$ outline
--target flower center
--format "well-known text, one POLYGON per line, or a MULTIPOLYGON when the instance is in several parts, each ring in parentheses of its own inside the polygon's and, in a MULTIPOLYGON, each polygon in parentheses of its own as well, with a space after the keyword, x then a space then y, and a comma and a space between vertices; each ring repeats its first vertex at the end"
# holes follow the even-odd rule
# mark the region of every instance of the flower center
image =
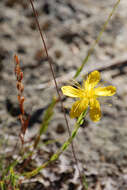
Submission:
POLYGON ((84 96, 89 99, 93 98, 95 95, 94 89, 86 89, 84 93, 84 96))

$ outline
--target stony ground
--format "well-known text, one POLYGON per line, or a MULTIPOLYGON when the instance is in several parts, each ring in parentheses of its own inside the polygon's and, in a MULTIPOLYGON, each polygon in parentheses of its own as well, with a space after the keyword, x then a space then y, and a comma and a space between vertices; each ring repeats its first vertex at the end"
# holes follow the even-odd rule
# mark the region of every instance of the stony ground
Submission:
MULTIPOLYGON (((97 69, 101 71, 102 80, 117 87, 117 95, 110 100, 102 100, 102 106, 103 117, 101 121, 97 123, 92 123, 87 115, 87 128, 81 128, 74 143, 75 150, 78 158, 81 171, 85 173, 89 185, 89 189, 102 190, 127 190, 127 120, 126 114, 127 108, 127 76, 127 25, 126 21, 127 15, 127 4, 126 0, 122 0, 94 52, 90 58, 78 80, 81 81, 83 75, 93 70, 97 69), (112 104, 112 107, 104 104, 104 102, 112 104)), ((50 102, 52 97, 56 93, 52 77, 46 57, 37 28, 29 2, 16 0, 1 0, 0 3, 0 137, 5 140, 8 139, 9 144, 5 151, 7 153, 11 152, 18 137, 20 125, 17 120, 19 109, 17 99, 17 94, 14 70, 13 56, 17 53, 22 63, 22 67, 24 74, 24 81, 26 102, 25 103, 26 112, 31 114, 30 126, 25 138, 33 137, 39 127, 42 120, 44 110, 50 102)), ((55 73, 59 87, 69 81, 73 76, 76 70, 81 64, 86 55, 89 48, 93 43, 116 1, 112 0, 90 0, 92 1, 84 0, 36 0, 35 7, 38 12, 41 28, 44 32, 49 54, 52 60, 55 73)), ((56 164, 52 165, 41 173, 39 177, 22 185, 22 189, 42 189, 46 190, 59 189, 67 190, 81 189, 77 171, 70 148, 59 160, 56 164)), ((49 128, 48 133, 42 137, 42 141, 52 139, 57 139, 59 143, 50 145, 41 149, 37 159, 36 164, 40 164, 51 156, 51 152, 54 152, 65 140, 68 136, 64 119, 63 114, 58 104, 53 118, 49 128)), ((64 99, 65 107, 69 107, 72 102, 70 99, 64 99)), ((70 120, 67 112, 69 123, 72 129, 75 120, 70 120)))

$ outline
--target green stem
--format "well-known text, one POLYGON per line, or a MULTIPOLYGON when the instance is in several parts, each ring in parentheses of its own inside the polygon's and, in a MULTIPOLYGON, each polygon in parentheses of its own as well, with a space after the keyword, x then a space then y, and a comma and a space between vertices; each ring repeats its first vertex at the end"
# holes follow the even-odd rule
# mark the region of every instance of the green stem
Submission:
POLYGON ((36 149, 40 141, 41 135, 45 132, 46 132, 47 129, 54 113, 53 109, 54 109, 55 106, 58 101, 56 98, 53 98, 51 104, 50 104, 45 112, 42 124, 41 125, 39 132, 35 140, 34 145, 33 144, 34 149, 36 149))
POLYGON ((28 178, 32 178, 30 177, 37 175, 40 171, 41 170, 48 166, 50 163, 58 159, 58 158, 67 148, 72 142, 75 137, 77 133, 79 128, 83 121, 85 116, 86 116, 87 110, 85 110, 79 117, 75 126, 74 130, 73 130, 71 135, 68 139, 56 153, 54 154, 53 155, 50 159, 50 160, 41 165, 41 166, 30 172, 29 172, 22 174, 28 178))
POLYGON ((1 190, 5 190, 4 186, 4 182, 2 181, 0 181, 0 184, 1 190))
POLYGON ((58 159, 58 158, 63 152, 64 151, 65 151, 68 146, 69 146, 76 135, 78 130, 80 126, 81 125, 76 125, 75 129, 74 129, 70 138, 64 143, 60 149, 61 150, 59 150, 54 154, 53 155, 50 159, 50 160, 46 162, 39 167, 34 170, 31 172, 24 173, 23 175, 27 177, 28 178, 29 178, 38 174, 40 171, 41 170, 43 169, 52 162, 58 159))
POLYGON ((74 79, 78 77, 82 70, 84 66, 87 62, 94 49, 96 45, 97 43, 98 45, 98 41, 99 42, 101 37, 107 26, 107 25, 109 22, 117 7, 120 2, 120 0, 118 0, 115 4, 112 10, 107 19, 102 27, 102 28, 97 37, 97 38, 94 43, 90 48, 88 51, 88 52, 84 60, 83 61, 82 65, 80 66, 76 72, 75 76, 74 74, 74 79))

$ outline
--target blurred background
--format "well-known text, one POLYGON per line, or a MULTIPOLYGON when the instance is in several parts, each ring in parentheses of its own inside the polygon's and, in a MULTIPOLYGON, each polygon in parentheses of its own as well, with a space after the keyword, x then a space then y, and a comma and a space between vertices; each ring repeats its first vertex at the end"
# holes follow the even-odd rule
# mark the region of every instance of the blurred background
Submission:
MULTIPOLYGON (((97 69, 101 71, 102 81, 109 85, 113 85, 117 87, 117 92, 116 96, 110 99, 102 100, 102 118, 100 122, 96 123, 92 123, 87 115, 86 122, 87 128, 81 128, 75 142, 75 147, 79 160, 82 165, 81 167, 86 174, 89 181, 93 184, 99 180, 102 182, 105 190, 117 189, 124 190, 127 188, 127 162, 126 164, 127 153, 127 76, 127 4, 126 0, 122 0, 117 8, 99 42, 84 68, 78 80, 80 82, 85 74, 97 69), (112 106, 106 105, 111 104, 112 106)), ((20 129, 20 125, 17 119, 19 112, 17 97, 16 81, 14 73, 14 55, 17 54, 21 62, 21 67, 24 74, 23 85, 24 83, 25 108, 26 112, 31 115, 29 129, 26 137, 32 137, 37 131, 42 121, 44 111, 51 101, 52 95, 56 95, 55 87, 44 49, 42 49, 42 42, 36 25, 34 16, 29 1, 23 0, 1 0, 0 3, 0 133, 1 137, 5 137, 11 140, 10 147, 15 144, 15 139, 17 139, 20 129)), ((59 87, 69 82, 73 77, 77 69, 81 64, 87 54, 88 50, 92 45, 96 39, 102 27, 109 15, 116 1, 112 0, 35 0, 34 4, 38 14, 40 25, 44 35, 50 58, 52 59, 53 67, 59 87)), ((50 125, 47 133, 44 138, 58 139, 59 143, 55 148, 49 147, 52 151, 62 144, 68 136, 62 111, 59 104, 57 105, 54 116, 50 125)), ((71 128, 75 121, 69 119, 69 108, 74 100, 63 99, 69 122, 71 128)), ((64 156, 68 163, 73 160, 70 148, 64 156)), ((67 164, 61 161, 61 164, 67 164)))

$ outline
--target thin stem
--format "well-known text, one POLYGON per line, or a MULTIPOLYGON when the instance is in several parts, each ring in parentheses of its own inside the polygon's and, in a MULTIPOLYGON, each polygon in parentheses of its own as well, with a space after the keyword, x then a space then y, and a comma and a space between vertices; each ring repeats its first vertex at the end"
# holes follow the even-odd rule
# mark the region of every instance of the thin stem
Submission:
POLYGON ((39 167, 34 170, 31 172, 24 173, 24 177, 25 175, 28 179, 29 178, 36 175, 43 169, 46 167, 52 162, 58 159, 58 158, 67 148, 72 142, 75 137, 77 133, 79 128, 80 128, 80 125, 78 124, 76 124, 75 128, 72 133, 72 134, 68 139, 62 146, 55 154, 52 155, 54 156, 51 156, 50 160, 46 162, 39 167))
MULTIPOLYGON (((57 152, 56 150, 56 153, 51 156, 50 160, 46 162, 39 167, 30 172, 27 172, 22 175, 28 178, 30 178, 36 175, 43 169, 48 166, 51 162, 56 161, 61 154, 65 151, 72 142, 76 136, 81 124, 84 122, 84 117, 85 117, 87 113, 87 108, 79 117, 75 125, 74 129, 71 134, 71 135, 68 139, 62 146, 57 152)), ((87 190, 87 186, 86 181, 82 178, 81 177, 81 181, 83 185, 83 188, 86 190, 87 190)))
MULTIPOLYGON (((41 31, 40 25, 38 20, 38 16, 33 4, 33 1, 31 0, 29 0, 31 4, 35 17, 37 26, 38 26, 38 28, 42 41, 43 44, 45 49, 46 54, 50 68, 52 74, 56 89, 60 102, 62 111, 63 111, 64 116, 68 132, 69 136, 70 137, 71 137, 71 133, 68 122, 65 111, 62 100, 61 96, 58 89, 57 80, 56 82, 54 71, 52 66, 52 62, 50 58, 49 57, 48 51, 47 48, 43 35, 41 31)), ((80 169, 79 170, 78 160, 76 156, 76 154, 74 148, 73 142, 71 142, 72 152, 73 155, 76 163, 77 169, 78 169, 81 181, 82 183, 82 177, 80 169)))
POLYGON ((111 18, 120 2, 120 0, 117 0, 117 1, 114 6, 112 10, 111 11, 111 12, 108 17, 101 29, 101 30, 98 35, 97 38, 93 44, 88 51, 88 52, 85 58, 82 63, 82 64, 77 70, 74 76, 74 79, 78 77, 82 70, 84 66, 87 62, 89 59, 89 58, 93 51, 95 47, 98 43, 99 42, 101 37, 105 30, 111 18))

